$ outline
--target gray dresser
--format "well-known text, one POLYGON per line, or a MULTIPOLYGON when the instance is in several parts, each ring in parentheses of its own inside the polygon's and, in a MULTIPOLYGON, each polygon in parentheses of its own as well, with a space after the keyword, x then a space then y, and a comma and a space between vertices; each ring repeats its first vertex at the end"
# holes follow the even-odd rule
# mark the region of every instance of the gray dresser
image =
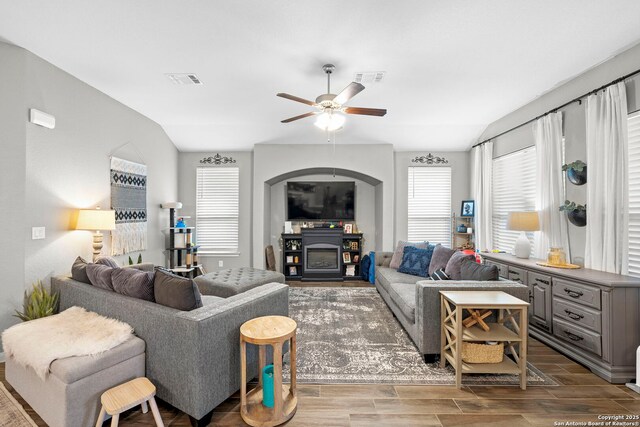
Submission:
POLYGON ((523 283, 529 287, 530 303, 529 315, 530 335, 590 368, 593 372, 611 383, 625 383, 636 377, 635 366, 636 349, 640 344, 640 278, 626 276, 586 269, 570 270, 538 266, 535 259, 521 259, 509 254, 482 253, 484 263, 498 266, 501 277, 523 283))

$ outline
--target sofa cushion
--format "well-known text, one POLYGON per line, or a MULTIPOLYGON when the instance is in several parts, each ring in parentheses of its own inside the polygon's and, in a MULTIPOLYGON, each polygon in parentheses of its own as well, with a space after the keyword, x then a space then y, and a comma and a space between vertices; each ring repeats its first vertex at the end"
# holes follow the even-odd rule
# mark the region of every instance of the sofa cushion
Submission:
POLYGON ((114 269, 108 266, 99 264, 95 264, 89 263, 86 269, 87 275, 91 284, 96 287, 104 289, 114 291, 111 278, 112 272, 114 269))
POLYGON ((113 269, 111 278, 114 291, 120 294, 149 301, 154 301, 154 272, 148 272, 130 268, 126 269, 122 268, 113 269))
POLYGON ((430 279, 435 281, 442 280, 450 280, 450 277, 446 274, 445 269, 441 268, 436 270, 432 273, 430 275, 430 279))
POLYGON ((399 272, 424 277, 428 277, 428 271, 432 256, 434 246, 428 245, 427 249, 421 249, 407 245, 404 249, 403 261, 398 269, 399 272))
POLYGON ((180 310, 185 311, 190 311, 203 306, 201 295, 195 282, 191 279, 169 273, 161 269, 157 269, 155 274, 154 283, 154 295, 156 303, 180 310))
POLYGON ((82 257, 78 256, 74 262, 71 269, 71 274, 73 279, 77 281, 89 284, 91 283, 88 277, 86 270, 88 263, 82 257))
POLYGON ((219 305, 225 303, 226 299, 224 298, 214 296, 206 295, 201 295, 203 306, 207 307, 212 306, 219 305))
POLYGON ((400 283, 391 283, 388 290, 389 295, 400 309, 407 319, 411 320, 412 323, 415 322, 416 294, 416 284, 400 283))
POLYGON ((396 269, 399 268, 403 258, 405 246, 411 246, 422 249, 425 249, 429 246, 427 241, 420 242, 398 241, 396 248, 393 254, 390 262, 389 267, 396 269))
POLYGON ((436 270, 445 269, 448 262, 451 257, 456 251, 440 244, 435 246, 429 267, 429 273, 430 277, 436 270))
POLYGON ((195 281, 202 295, 211 295, 226 298, 246 291, 265 284, 274 282, 285 283, 285 278, 283 274, 279 272, 265 270, 248 267, 242 267, 240 268, 228 269, 215 271, 195 278, 195 281))
POLYGON ((473 260, 475 259, 474 255, 468 255, 460 251, 456 251, 451 257, 448 262, 445 268, 446 274, 453 280, 461 280, 461 273, 460 271, 461 267, 461 263, 466 259, 473 260))
POLYGON ((114 258, 106 256, 104 256, 97 258, 98 259, 94 262, 97 264, 104 265, 108 266, 112 268, 120 268, 120 266, 114 258))
POLYGON ((465 259, 461 264, 461 280, 488 281, 499 281, 499 271, 497 265, 483 265, 471 260, 465 259))
POLYGON ((394 269, 387 267, 376 267, 376 280, 389 294, 390 284, 393 283, 397 283, 414 284, 423 279, 422 277, 401 273, 394 269))

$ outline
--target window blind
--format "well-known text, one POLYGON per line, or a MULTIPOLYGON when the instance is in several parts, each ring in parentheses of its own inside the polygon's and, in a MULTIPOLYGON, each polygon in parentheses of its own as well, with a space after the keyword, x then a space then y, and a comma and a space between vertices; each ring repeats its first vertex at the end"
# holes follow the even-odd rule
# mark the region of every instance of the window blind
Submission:
MULTIPOLYGON (((535 147, 530 147, 495 159, 493 163, 492 187, 493 195, 492 217, 493 235, 493 244, 495 249, 511 253, 520 232, 506 229, 508 213, 516 211, 535 211, 536 173, 536 156, 535 147)), ((533 233, 527 233, 527 235, 533 246, 533 233)))
POLYGON ((629 261, 628 271, 630 275, 636 276, 640 277, 640 112, 628 116, 628 168, 629 180, 628 184, 629 192, 629 261))
POLYGON ((451 167, 408 167, 408 241, 418 241, 427 240, 434 244, 440 243, 446 246, 451 246, 451 167))
POLYGON ((200 246, 198 252, 203 254, 212 253, 234 254, 238 252, 239 188, 239 167, 223 167, 219 168, 207 167, 197 167, 196 210, 197 244, 200 246))

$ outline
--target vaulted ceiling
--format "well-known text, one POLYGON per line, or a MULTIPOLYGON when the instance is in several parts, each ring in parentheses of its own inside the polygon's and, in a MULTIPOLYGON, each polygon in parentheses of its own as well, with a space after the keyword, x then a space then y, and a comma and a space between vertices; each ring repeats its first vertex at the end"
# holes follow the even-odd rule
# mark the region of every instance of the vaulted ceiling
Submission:
POLYGON ((326 1, 290 0, 200 0, 184 1, 152 0, 49 0, 0 0, 0 38, 29 50, 162 125, 177 147, 182 151, 249 150, 257 143, 322 143, 327 137, 313 125, 312 117, 283 125, 280 120, 309 111, 311 107, 275 97, 276 92, 286 92, 313 100, 327 88, 321 66, 329 61, 338 67, 333 76, 333 93, 346 86, 358 71, 386 71, 383 82, 370 84, 349 105, 388 108, 387 117, 350 116, 336 138, 343 143, 392 143, 397 150, 466 150, 490 123, 568 79, 640 41, 640 2, 636 0, 493 0, 489 1, 413 0, 384 1, 374 0, 326 1), (196 73, 203 86, 175 86, 165 73, 196 73))

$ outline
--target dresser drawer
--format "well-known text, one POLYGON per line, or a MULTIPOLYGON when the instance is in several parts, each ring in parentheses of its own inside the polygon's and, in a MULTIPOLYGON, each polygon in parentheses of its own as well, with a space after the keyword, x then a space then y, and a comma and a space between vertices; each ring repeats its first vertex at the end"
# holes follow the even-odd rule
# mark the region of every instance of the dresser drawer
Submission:
POLYGON ((551 276, 546 275, 534 272, 528 271, 527 274, 528 285, 534 285, 536 284, 550 286, 552 281, 552 280, 551 276))
POLYGON ((568 281, 561 279, 554 279, 553 293, 554 295, 574 302, 599 309, 601 308, 601 297, 599 288, 568 281))
POLYGON ((521 283, 526 285, 527 283, 527 274, 526 270, 520 268, 509 266, 507 266, 507 271, 508 275, 507 278, 512 281, 521 283))
POLYGON ((553 324, 553 332, 557 337, 574 345, 582 348, 596 354, 596 355, 601 356, 602 352, 601 343, 601 335, 593 332, 588 331, 578 326, 573 325, 569 323, 554 317, 553 324))
POLYGON ((602 332, 601 327, 601 315, 600 311, 592 309, 558 298, 553 298, 553 316, 560 317, 570 323, 579 325, 600 333, 602 332))

